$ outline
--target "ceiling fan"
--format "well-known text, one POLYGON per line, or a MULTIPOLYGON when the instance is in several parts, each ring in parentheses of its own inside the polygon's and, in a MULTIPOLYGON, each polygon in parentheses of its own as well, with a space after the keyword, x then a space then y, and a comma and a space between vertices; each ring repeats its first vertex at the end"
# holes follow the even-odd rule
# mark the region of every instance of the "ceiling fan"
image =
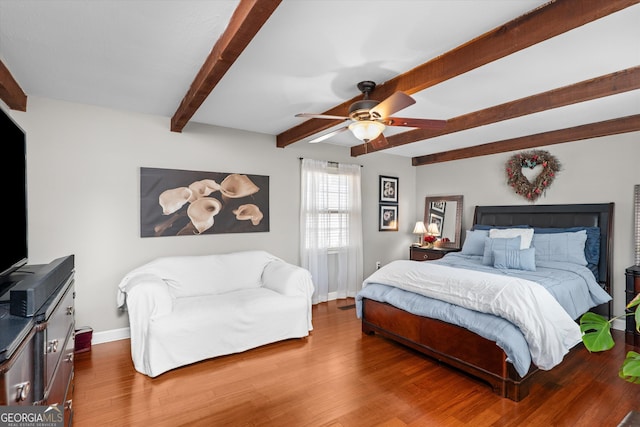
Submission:
POLYGON ((357 101, 349 106, 349 116, 340 116, 306 113, 298 113, 296 117, 339 120, 349 120, 353 123, 315 138, 308 142, 315 143, 323 141, 347 130, 351 130, 355 137, 365 142, 370 142, 375 146, 384 146, 388 144, 383 134, 386 126, 397 126, 427 129, 442 129, 448 121, 444 120, 409 118, 391 117, 391 115, 417 102, 412 97, 399 90, 382 101, 369 99, 369 95, 376 88, 376 83, 372 81, 362 81, 356 85, 364 96, 362 100, 357 101))

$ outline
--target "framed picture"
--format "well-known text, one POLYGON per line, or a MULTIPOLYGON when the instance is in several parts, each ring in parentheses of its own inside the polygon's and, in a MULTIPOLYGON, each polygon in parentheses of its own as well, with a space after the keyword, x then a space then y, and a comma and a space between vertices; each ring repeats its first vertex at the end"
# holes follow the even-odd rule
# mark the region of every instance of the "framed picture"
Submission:
POLYGON ((391 205, 379 204, 379 231, 398 231, 398 205, 391 205))
POLYGON ((432 235, 435 235, 439 237, 442 233, 443 221, 443 216, 433 213, 431 213, 429 217, 429 221, 428 226, 432 224, 436 224, 437 226, 438 233, 432 235))
POLYGON ((380 176, 380 180, 379 187, 380 197, 379 199, 381 203, 398 203, 398 178, 396 177, 380 176))
POLYGON ((140 237, 152 237, 238 233, 269 232, 269 176, 234 173, 152 168, 140 167, 140 237))
POLYGON ((446 205, 446 201, 442 200, 438 200, 440 201, 435 201, 431 203, 431 207, 432 211, 436 211, 444 214, 446 205))

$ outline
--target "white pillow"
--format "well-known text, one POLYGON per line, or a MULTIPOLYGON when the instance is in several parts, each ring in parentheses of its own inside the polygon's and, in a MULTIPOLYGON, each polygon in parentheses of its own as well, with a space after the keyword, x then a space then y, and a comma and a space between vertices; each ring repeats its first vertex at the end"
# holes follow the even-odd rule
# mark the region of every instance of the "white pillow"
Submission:
POLYGON ((534 232, 534 228, 511 228, 509 229, 490 229, 489 234, 489 238, 511 238, 519 236, 521 237, 520 246, 520 250, 527 249, 530 247, 534 232))

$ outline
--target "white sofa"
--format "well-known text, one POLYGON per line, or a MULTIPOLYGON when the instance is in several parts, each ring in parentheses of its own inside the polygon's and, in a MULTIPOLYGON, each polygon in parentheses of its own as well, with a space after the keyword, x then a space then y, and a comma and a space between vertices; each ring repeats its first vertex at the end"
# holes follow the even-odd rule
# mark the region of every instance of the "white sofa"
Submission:
POLYGON ((132 359, 136 370, 151 377, 155 377, 171 369, 213 357, 235 353, 285 339, 306 337, 312 329, 311 300, 313 285, 310 272, 302 268, 288 263, 264 251, 248 251, 217 255, 165 257, 154 260, 128 273, 118 286, 118 307, 127 307, 130 326, 132 359))

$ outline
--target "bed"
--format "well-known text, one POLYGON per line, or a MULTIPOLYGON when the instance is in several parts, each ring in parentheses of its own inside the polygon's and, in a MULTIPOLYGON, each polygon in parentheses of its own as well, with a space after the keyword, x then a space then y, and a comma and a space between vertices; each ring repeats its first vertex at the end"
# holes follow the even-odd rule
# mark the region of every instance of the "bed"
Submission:
MULTIPOLYGON (((488 383, 496 394, 518 402, 527 396, 536 374, 560 363, 565 355, 577 346, 576 321, 583 312, 592 311, 611 317, 611 274, 614 203, 595 204, 496 206, 476 206, 471 231, 477 235, 499 228, 508 233, 518 228, 534 230, 537 255, 544 256, 543 244, 551 239, 555 242, 563 235, 571 239, 589 233, 585 249, 586 267, 575 267, 577 275, 586 279, 591 308, 572 302, 576 307, 568 307, 550 288, 563 290, 574 282, 574 272, 564 272, 564 259, 551 256, 546 262, 536 259, 537 270, 524 272, 524 278, 517 277, 521 272, 503 268, 498 272, 492 272, 493 265, 482 264, 482 257, 472 253, 463 245, 463 252, 448 254, 440 260, 427 262, 395 261, 372 274, 364 283, 356 298, 357 315, 362 319, 362 333, 380 335, 404 345, 488 383), (426 294, 422 292, 422 284, 414 284, 414 279, 434 282, 429 286, 458 289, 447 274, 464 276, 466 269, 471 269, 470 277, 482 283, 475 287, 483 288, 490 281, 501 290, 488 291, 500 295, 504 305, 512 301, 520 310, 503 307, 492 313, 480 313, 475 305, 484 303, 472 301, 469 308, 466 301, 459 307, 456 300, 430 289, 426 294), (539 307, 563 304, 550 318, 560 326, 551 335, 565 347, 556 349, 558 344, 545 336, 539 344, 537 333, 519 318, 521 312, 536 312, 539 307), (535 292, 520 292, 515 297, 513 280, 529 285, 535 292), (543 275, 557 282, 545 292, 539 292, 537 281, 547 286, 543 275), (530 361, 520 349, 522 339, 511 339, 521 333, 530 352, 530 361), (520 294, 542 300, 520 299, 520 294), (531 304, 532 309, 522 310, 522 304, 531 304), (551 301, 543 300, 551 294, 556 298, 551 301), (562 323, 553 317, 562 316, 562 323), (509 277, 498 277, 494 273, 509 277)), ((504 238, 498 241, 518 244, 528 232, 520 232, 517 240, 504 238)), ((501 252, 497 250, 492 252, 496 263, 501 252)), ((526 254, 526 250, 519 248, 515 253, 526 254)), ((468 232, 469 246, 473 235, 468 232)))

